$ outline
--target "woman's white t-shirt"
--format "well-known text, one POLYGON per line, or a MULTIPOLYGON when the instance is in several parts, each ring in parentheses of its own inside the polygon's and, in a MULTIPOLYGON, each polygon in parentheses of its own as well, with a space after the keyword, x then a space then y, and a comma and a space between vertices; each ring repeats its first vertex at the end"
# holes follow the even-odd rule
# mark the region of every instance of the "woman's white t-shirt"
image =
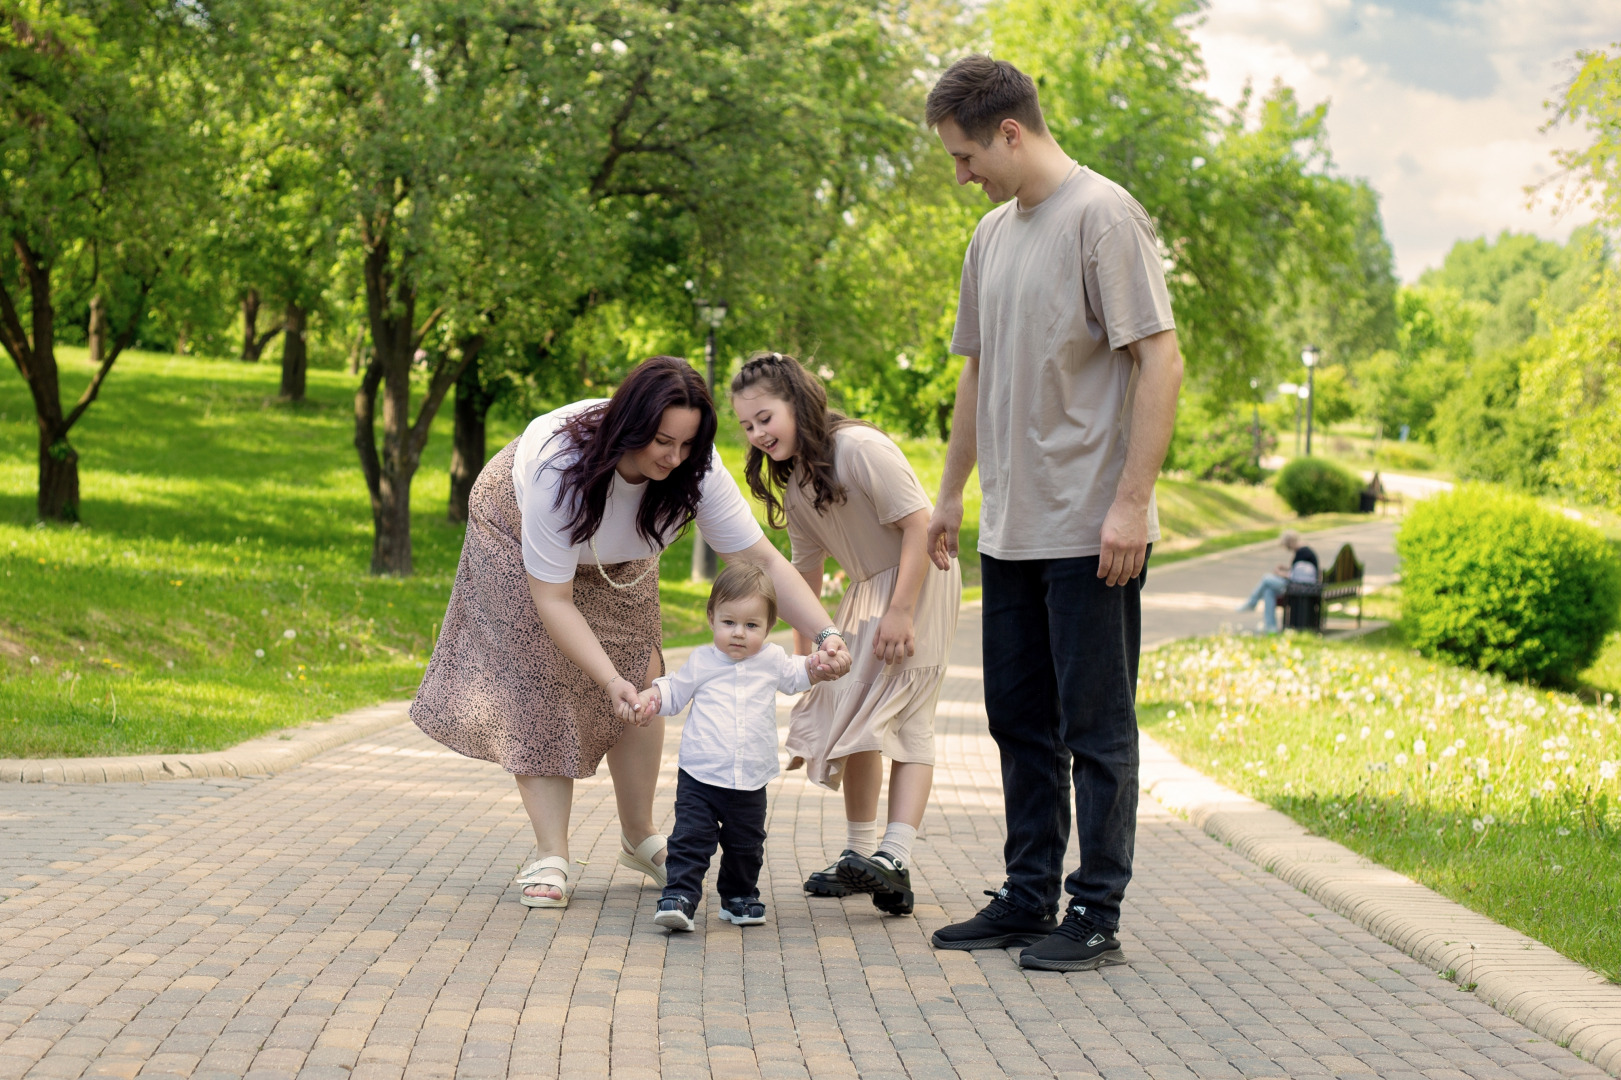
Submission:
MULTIPOLYGON (((552 438, 570 417, 605 400, 590 399, 566 405, 534 419, 521 437, 512 468, 516 497, 522 517, 522 550, 527 573, 542 581, 559 584, 573 579, 578 565, 598 562, 589 543, 571 544, 568 534, 569 507, 555 508, 563 467, 576 456, 562 437, 552 438)), ((717 451, 712 451, 711 467, 703 480, 696 515, 696 525, 711 549, 723 554, 744 550, 765 537, 734 480, 723 465, 717 451)), ((636 517, 646 484, 631 484, 615 472, 594 546, 602 562, 609 565, 658 555, 666 545, 652 546, 636 531, 636 517)))

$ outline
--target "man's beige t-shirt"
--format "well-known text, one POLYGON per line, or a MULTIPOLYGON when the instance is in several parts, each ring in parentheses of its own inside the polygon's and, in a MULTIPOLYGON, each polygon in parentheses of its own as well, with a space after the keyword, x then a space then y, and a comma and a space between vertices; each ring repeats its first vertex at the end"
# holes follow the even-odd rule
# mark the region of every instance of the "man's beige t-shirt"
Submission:
MULTIPOLYGON (((1125 462, 1137 368, 1125 346, 1174 325, 1159 246, 1148 214, 1120 185, 1079 166, 1052 195, 1029 211, 1010 201, 990 211, 976 228, 965 257, 952 353, 979 358, 977 445, 982 501, 978 551, 1005 560, 1083 557, 1101 553, 1101 531, 1125 462)), ((1148 540, 1160 538, 1156 504, 1149 500, 1148 540)))

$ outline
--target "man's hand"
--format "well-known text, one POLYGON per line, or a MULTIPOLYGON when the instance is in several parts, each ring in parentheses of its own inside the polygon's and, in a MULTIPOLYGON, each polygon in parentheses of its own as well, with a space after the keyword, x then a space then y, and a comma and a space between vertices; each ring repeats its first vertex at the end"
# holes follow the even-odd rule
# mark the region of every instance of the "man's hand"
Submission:
POLYGON ((1097 577, 1105 579, 1108 586, 1121 585, 1137 577, 1145 566, 1147 543, 1147 509, 1126 504, 1117 499, 1108 510, 1102 530, 1102 540, 1097 577))
POLYGON ((941 570, 950 570, 951 561, 959 556, 959 536, 964 514, 963 502, 959 498, 954 500, 943 499, 935 508, 929 522, 926 537, 927 550, 934 565, 941 570))

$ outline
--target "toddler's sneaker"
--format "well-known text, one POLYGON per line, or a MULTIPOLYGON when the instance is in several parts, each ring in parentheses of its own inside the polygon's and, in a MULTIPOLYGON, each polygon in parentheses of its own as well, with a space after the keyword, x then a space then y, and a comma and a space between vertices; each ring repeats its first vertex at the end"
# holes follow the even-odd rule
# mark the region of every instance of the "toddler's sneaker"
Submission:
POLYGON ((722 920, 738 925, 759 925, 765 922, 765 905, 756 897, 736 897, 724 901, 718 915, 722 920))
POLYGON ((693 917, 695 905, 683 896, 668 896, 659 900, 654 920, 655 924, 669 929, 689 932, 694 930, 695 925, 693 917))

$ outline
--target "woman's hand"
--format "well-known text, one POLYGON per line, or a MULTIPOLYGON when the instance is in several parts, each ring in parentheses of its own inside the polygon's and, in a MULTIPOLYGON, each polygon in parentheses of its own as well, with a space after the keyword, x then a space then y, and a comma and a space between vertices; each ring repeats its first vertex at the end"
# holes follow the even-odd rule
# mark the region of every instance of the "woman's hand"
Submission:
POLYGON ((874 658, 885 664, 897 663, 915 654, 915 637, 913 616, 906 611, 891 607, 881 619, 873 644, 874 658))
POLYGON ((620 721, 642 727, 647 726, 650 717, 645 715, 640 708, 640 696, 633 683, 622 676, 615 675, 604 688, 608 696, 615 715, 620 721))

